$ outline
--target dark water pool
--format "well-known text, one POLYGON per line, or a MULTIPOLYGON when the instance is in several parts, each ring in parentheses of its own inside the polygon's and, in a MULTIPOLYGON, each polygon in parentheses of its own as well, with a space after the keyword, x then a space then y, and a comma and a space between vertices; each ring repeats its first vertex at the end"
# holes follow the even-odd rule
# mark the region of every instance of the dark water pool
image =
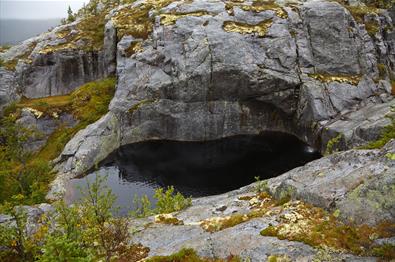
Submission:
POLYGON ((259 136, 239 136, 212 141, 200 142, 152 141, 125 146, 116 151, 102 163, 100 169, 81 179, 75 179, 71 181, 66 199, 70 202, 77 200, 82 196, 77 188, 85 189, 87 180, 93 181, 96 175, 106 177, 106 184, 118 198, 117 203, 121 208, 121 216, 133 208, 133 199, 135 195, 140 196, 146 194, 152 201, 152 196, 156 188, 173 185, 182 194, 193 197, 213 195, 236 189, 254 182, 256 176, 265 179, 277 176, 283 173, 320 157, 320 154, 293 136, 280 133, 267 133, 259 136))

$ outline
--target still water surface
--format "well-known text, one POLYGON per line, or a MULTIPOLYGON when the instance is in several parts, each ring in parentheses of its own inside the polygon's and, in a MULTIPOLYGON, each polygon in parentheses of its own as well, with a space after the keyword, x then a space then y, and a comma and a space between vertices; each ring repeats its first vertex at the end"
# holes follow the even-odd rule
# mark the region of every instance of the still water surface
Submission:
POLYGON ((120 208, 120 215, 124 215, 134 208, 133 199, 135 195, 139 196, 146 195, 154 202, 152 197, 156 188, 173 185, 176 190, 187 196, 198 197, 219 194, 247 185, 255 181, 254 177, 258 176, 262 179, 274 177, 294 168, 321 157, 320 155, 295 137, 279 133, 269 133, 259 136, 239 136, 212 141, 200 142, 152 141, 125 146, 114 152, 101 164, 99 170, 95 171, 80 179, 71 180, 66 198, 69 203, 76 201, 81 198, 80 189, 85 190, 88 181, 94 181, 96 175, 105 178, 105 183, 117 197, 117 204, 120 208))

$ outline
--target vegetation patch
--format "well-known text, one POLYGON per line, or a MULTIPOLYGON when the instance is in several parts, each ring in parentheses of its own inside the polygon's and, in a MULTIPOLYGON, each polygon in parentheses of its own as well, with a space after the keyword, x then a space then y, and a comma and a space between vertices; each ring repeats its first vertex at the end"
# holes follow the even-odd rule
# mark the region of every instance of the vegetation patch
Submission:
POLYGON ((153 103, 156 100, 148 99, 144 99, 146 100, 142 100, 137 103, 131 107, 128 111, 129 113, 133 113, 134 112, 143 106, 147 104, 153 103))
POLYGON ((361 149, 379 149, 381 148, 388 143, 391 139, 395 139, 395 117, 392 117, 391 120, 391 124, 385 127, 384 128, 381 135, 379 139, 375 141, 373 141, 363 146, 359 148, 361 149))
POLYGON ((185 248, 180 250, 180 251, 169 256, 156 256, 145 260, 145 261, 150 262, 238 262, 242 261, 239 257, 231 255, 227 258, 223 259, 213 258, 207 258, 199 257, 196 252, 195 250, 189 248, 185 248))
POLYGON ((193 16, 198 17, 206 15, 211 15, 206 11, 194 11, 196 12, 184 13, 170 13, 162 14, 160 15, 161 19, 161 24, 164 25, 173 25, 179 19, 184 17, 193 16))
POLYGON ((267 258, 267 262, 291 262, 292 260, 286 255, 271 255, 267 258))
POLYGON ((361 76, 359 75, 351 76, 353 75, 336 75, 316 74, 308 74, 309 77, 324 83, 337 82, 341 83, 345 83, 350 84, 356 86, 360 82, 361 78, 361 76))
POLYGON ((111 18, 114 24, 117 29, 117 35, 119 40, 126 35, 130 35, 137 39, 146 40, 153 30, 153 17, 150 17, 150 12, 158 12, 159 10, 175 1, 173 0, 148 0, 132 8, 128 6, 120 10, 111 18))
POLYGON ((104 34, 105 18, 106 12, 102 11, 101 13, 95 15, 91 14, 87 15, 80 20, 76 27, 76 31, 72 31, 69 29, 67 29, 57 32, 57 37, 65 40, 65 42, 57 45, 48 45, 39 51, 40 53, 45 54, 51 53, 64 50, 76 49, 80 49, 86 51, 94 51, 101 50, 103 46, 104 42, 104 34), (82 41, 84 43, 82 47, 76 44, 78 41, 82 41))
POLYGON ((235 0, 237 1, 227 1, 225 8, 227 10, 228 14, 233 16, 234 14, 234 7, 238 7, 244 11, 246 11, 258 13, 265 11, 274 11, 275 15, 279 17, 284 19, 288 18, 288 15, 284 9, 280 6, 273 0, 254 0, 252 4, 250 5, 246 4, 245 5, 243 0, 239 1, 235 0))
MULTIPOLYGON (((166 189, 160 188, 155 191, 154 197, 157 201, 156 202, 156 207, 154 208, 148 197, 145 195, 139 199, 140 198, 135 197, 134 202, 136 209, 131 212, 131 216, 140 218, 142 217, 146 217, 157 214, 167 214, 178 211, 182 210, 192 205, 192 199, 189 197, 185 197, 179 192, 176 193, 174 187, 172 186, 166 189)), ((168 216, 163 216, 164 219, 168 216)))
MULTIPOLYGON (((261 236, 272 236, 281 239, 287 239, 293 241, 303 242, 311 246, 318 247, 329 247, 335 250, 350 252, 360 255, 374 255, 373 250, 378 248, 374 243, 375 239, 395 236, 395 224, 388 222, 383 222, 375 227, 371 227, 366 225, 356 226, 343 223, 338 220, 336 215, 327 213, 322 209, 297 201, 284 205, 284 209, 288 211, 279 216, 278 226, 269 226, 261 231, 261 236)), ((382 253, 385 258, 394 258, 395 253, 388 255, 386 251, 382 253)))
POLYGON ((8 50, 13 46, 10 45, 1 45, 0 48, 0 53, 2 53, 8 50))
POLYGON ((112 98, 115 91, 115 78, 109 78, 103 80, 89 83, 82 86, 76 90, 69 96, 63 96, 34 99, 22 99, 20 103, 11 105, 4 112, 5 115, 0 123, 0 189, 2 189, 0 195, 0 204, 6 204, 10 202, 17 204, 32 204, 44 202, 49 183, 52 181, 54 175, 51 171, 51 166, 48 162, 57 157, 61 152, 66 144, 79 130, 96 121, 108 111, 108 105, 112 98), (61 113, 66 111, 71 114, 79 121, 77 125, 73 127, 69 127, 62 125, 50 136, 47 142, 39 152, 35 153, 26 152, 24 145, 35 132, 24 127, 16 123, 20 110, 25 107, 28 107, 39 112, 45 112, 49 114, 56 112, 61 113))
POLYGON ((223 29, 227 32, 236 32, 242 34, 255 34, 259 36, 260 37, 264 37, 272 24, 272 20, 267 20, 254 25, 245 23, 230 21, 225 21, 223 25, 223 29))
POLYGON ((285 10, 281 7, 273 0, 254 0, 252 4, 253 5, 241 5, 240 8, 245 11, 261 12, 264 11, 270 10, 275 12, 276 16, 281 17, 279 18, 287 19, 288 15, 285 10))
POLYGON ((343 139, 343 135, 340 133, 335 137, 329 140, 326 146, 326 149, 324 155, 329 155, 337 151, 336 147, 337 147, 342 140, 343 139))
POLYGON ((28 235, 25 229, 27 220, 27 216, 23 209, 11 208, 9 213, 14 217, 17 225, 0 224, 0 261, 7 261, 121 261, 139 261, 148 255, 150 249, 139 244, 130 243, 129 226, 126 218, 115 218, 112 214, 115 202, 115 196, 103 184, 104 179, 97 178, 92 184, 88 184, 88 189, 82 193, 84 197, 81 201, 72 206, 68 206, 62 201, 54 203, 56 214, 49 213, 41 217, 38 225, 32 235, 28 235))
POLYGON ((131 43, 131 44, 125 51, 127 57, 131 57, 133 54, 138 53, 142 51, 143 51, 142 44, 142 42, 140 41, 135 41, 131 43))
POLYGON ((27 63, 31 63, 32 61, 29 57, 32 52, 38 43, 32 42, 25 51, 12 59, 8 60, 4 60, 0 61, 0 67, 3 67, 10 71, 15 71, 17 65, 19 60, 22 60, 27 63))
POLYGON ((250 203, 251 210, 248 214, 235 214, 230 216, 222 217, 214 217, 206 219, 200 222, 201 227, 208 232, 215 232, 220 231, 224 229, 229 228, 248 221, 254 218, 261 217, 267 214, 273 214, 281 209, 275 210, 272 209, 280 205, 280 203, 272 198, 269 194, 264 192, 257 195, 251 198, 243 198, 250 203))
POLYGON ((178 225, 182 225, 184 224, 183 221, 178 219, 171 214, 160 214, 155 216, 155 223, 164 224, 178 225))

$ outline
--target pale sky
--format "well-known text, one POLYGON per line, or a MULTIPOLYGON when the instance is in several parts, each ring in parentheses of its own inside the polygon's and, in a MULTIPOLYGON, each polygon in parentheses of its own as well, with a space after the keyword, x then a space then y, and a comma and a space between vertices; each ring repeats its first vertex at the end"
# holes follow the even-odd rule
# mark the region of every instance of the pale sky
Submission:
POLYGON ((89 0, 0 0, 0 19, 40 19, 59 18, 63 18, 67 16, 67 9, 70 4, 73 11, 77 11, 83 4, 89 2, 89 0))

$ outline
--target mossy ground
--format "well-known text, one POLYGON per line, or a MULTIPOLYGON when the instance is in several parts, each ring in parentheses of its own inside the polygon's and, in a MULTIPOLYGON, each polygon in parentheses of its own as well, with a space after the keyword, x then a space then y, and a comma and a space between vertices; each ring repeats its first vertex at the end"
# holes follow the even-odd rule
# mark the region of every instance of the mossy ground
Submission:
MULTIPOLYGON (((46 143, 39 152, 32 154, 27 161, 27 165, 22 165, 16 160, 7 159, 10 163, 8 170, 5 162, 2 163, 4 168, 1 172, 7 175, 8 178, 18 177, 18 174, 31 177, 24 182, 27 188, 30 188, 28 196, 19 189, 19 184, 18 179, 7 179, 7 181, 0 181, 0 185, 7 185, 8 189, 0 201, 6 201, 19 194, 25 195, 22 203, 31 204, 39 203, 43 201, 49 184, 53 178, 53 174, 49 162, 59 155, 68 141, 80 130, 97 120, 108 111, 108 105, 112 98, 115 91, 115 78, 108 78, 99 81, 88 83, 77 89, 70 95, 35 99, 23 99, 17 104, 12 105, 4 111, 6 115, 12 116, 16 119, 19 111, 23 108, 27 107, 51 115, 55 112, 58 114, 65 112, 72 114, 79 122, 73 127, 68 127, 64 125, 60 125, 56 131, 51 134, 46 143), (24 166, 22 171, 15 167, 21 167, 24 166), (34 197, 38 195, 41 197, 34 197)), ((3 155, 7 156, 7 146, 4 145, 0 148, 5 150, 3 155)))
POLYGON ((375 141, 369 142, 368 144, 361 147, 359 148, 362 149, 377 149, 381 148, 386 144, 392 139, 395 139, 395 118, 392 118, 391 121, 392 121, 390 125, 386 126, 383 130, 381 135, 379 139, 375 141))
POLYGON ((287 240, 303 242, 314 247, 328 247, 340 252, 342 251, 349 252, 359 255, 379 255, 388 258, 395 258, 395 250, 389 251, 387 247, 379 247, 374 244, 374 240, 380 238, 386 238, 395 236, 395 224, 385 221, 374 227, 363 225, 352 225, 343 223, 337 219, 337 213, 329 214, 322 209, 300 202, 290 202, 283 207, 288 211, 280 215, 279 224, 275 226, 269 226, 261 231, 261 236, 271 236, 287 240), (382 255, 379 254, 379 250, 383 250, 382 255))
POLYGON ((148 0, 134 8, 130 8, 130 5, 118 11, 112 18, 113 21, 117 30, 118 39, 120 39, 126 35, 130 35, 137 39, 146 40, 153 30, 153 17, 150 17, 150 12, 158 12, 162 8, 166 6, 175 1, 176 0, 148 0))
POLYGON ((168 256, 158 256, 152 257, 144 261, 149 262, 239 262, 242 260, 239 258, 231 255, 227 258, 223 259, 203 258, 198 256, 195 250, 189 248, 186 248, 182 249, 178 252, 168 256))

